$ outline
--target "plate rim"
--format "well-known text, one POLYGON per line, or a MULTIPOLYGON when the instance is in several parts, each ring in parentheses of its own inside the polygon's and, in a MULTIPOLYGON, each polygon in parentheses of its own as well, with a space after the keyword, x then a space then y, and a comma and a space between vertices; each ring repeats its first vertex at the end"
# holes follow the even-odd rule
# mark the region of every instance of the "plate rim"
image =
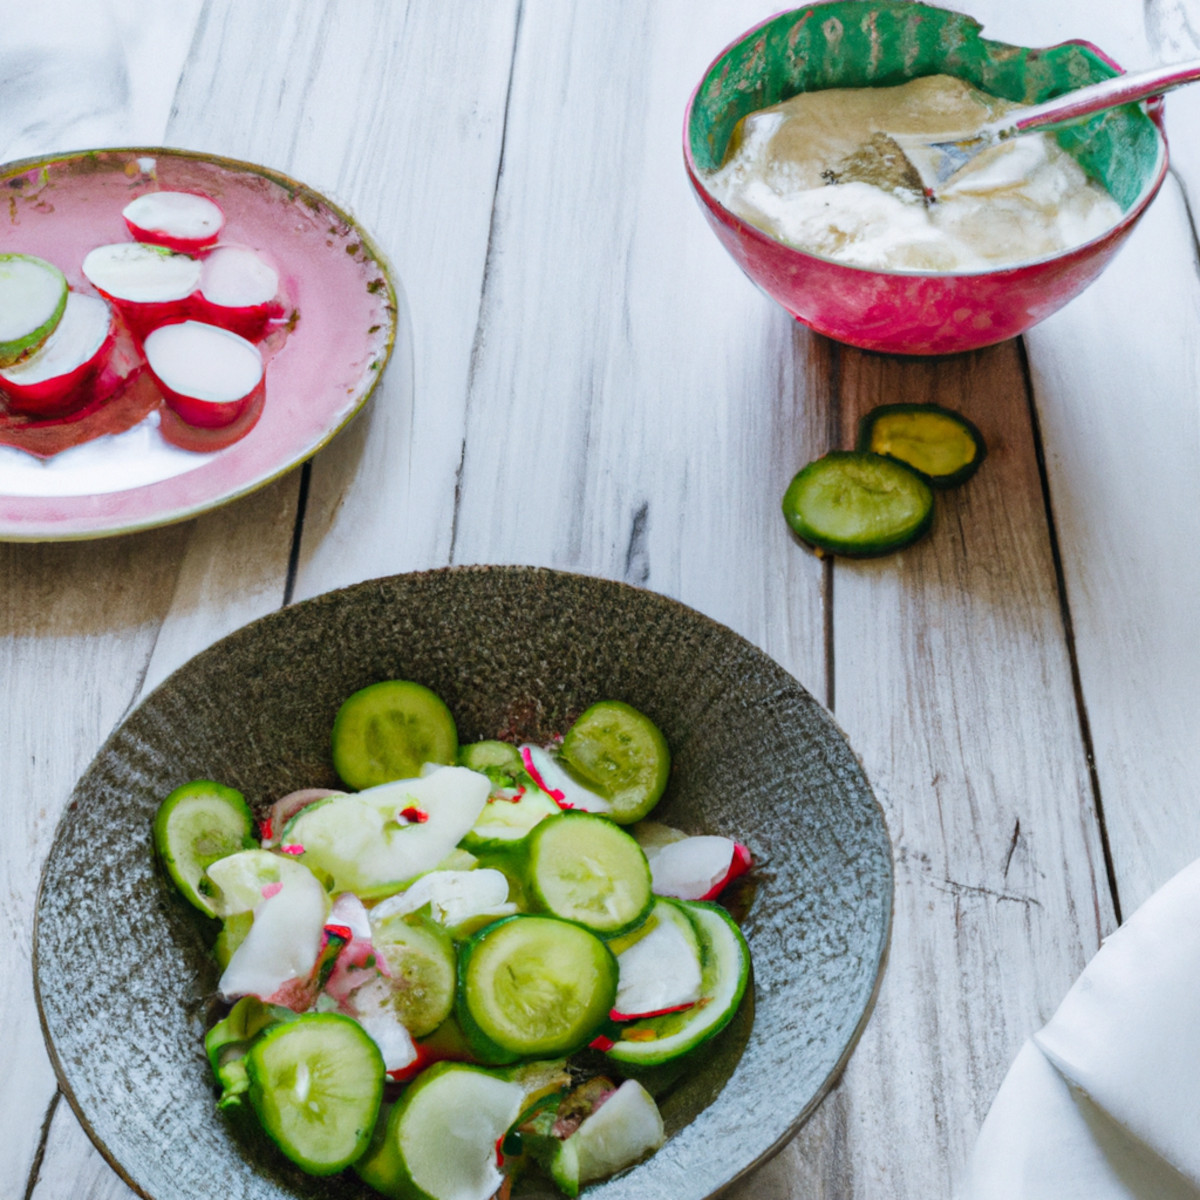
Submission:
POLYGON ((840 1080, 874 1012, 889 964, 896 911, 895 847, 884 810, 859 756, 834 714, 783 665, 748 638, 696 608, 662 592, 602 575, 527 564, 499 564, 485 563, 442 566, 375 577, 316 594, 296 604, 285 605, 246 623, 192 654, 121 717, 78 778, 55 826, 54 835, 40 873, 35 901, 31 957, 32 980, 39 1024, 59 1089, 85 1133, 111 1168, 143 1200, 172 1200, 146 1192, 131 1177, 85 1115, 69 1081, 50 1032, 43 1000, 39 966, 42 897, 50 864, 63 828, 77 805, 79 786, 132 718, 198 656, 242 637, 261 624, 284 620, 290 610, 390 581, 472 574, 504 574, 527 578, 540 576, 597 583, 645 595, 715 629, 760 656, 794 683, 839 738, 859 769, 886 847, 887 904, 883 905, 882 924, 871 951, 874 957, 872 986, 854 1026, 841 1051, 812 1096, 777 1139, 704 1198, 713 1200, 775 1157, 795 1137, 840 1080))
MULTIPOLYGON (((390 363, 402 321, 411 342, 411 321, 406 293, 390 259, 349 207, 329 194, 271 167, 222 155, 167 146, 103 146, 41 155, 0 163, 0 187, 16 176, 54 164, 104 155, 126 155, 136 157, 165 157, 210 164, 229 171, 260 176, 292 192, 296 198, 310 197, 327 208, 354 230, 369 257, 378 265, 386 287, 385 311, 389 314, 389 328, 377 368, 353 406, 310 447, 275 470, 211 499, 153 517, 139 518, 129 523, 99 524, 95 527, 62 532, 45 523, 25 532, 0 519, 0 543, 26 544, 88 541, 136 533, 180 523, 226 505, 263 488, 308 462, 356 417, 373 394, 390 363)), ((141 488, 122 489, 128 493, 141 488)))

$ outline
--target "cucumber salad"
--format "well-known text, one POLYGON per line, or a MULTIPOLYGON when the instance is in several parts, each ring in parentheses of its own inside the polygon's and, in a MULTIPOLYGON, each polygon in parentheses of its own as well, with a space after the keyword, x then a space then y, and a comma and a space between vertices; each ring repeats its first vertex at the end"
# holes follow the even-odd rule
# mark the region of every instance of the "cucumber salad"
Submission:
POLYGON ((398 1200, 483 1200, 506 1196, 521 1172, 539 1169, 568 1196, 641 1160, 665 1142, 663 1120, 647 1085, 663 1063, 679 1066, 734 1018, 748 983, 750 953, 734 919, 714 898, 752 864, 749 850, 725 836, 690 836, 646 819, 666 787, 671 757, 662 733, 645 715, 619 700, 594 703, 552 746, 486 741, 460 746, 453 717, 438 695, 416 682, 392 680, 357 691, 342 704, 332 730, 333 764, 347 790, 307 789, 278 799, 258 824, 240 792, 207 779, 184 784, 163 801, 153 827, 158 855, 174 886, 207 917, 218 921, 219 998, 228 1008, 204 1039, 223 1110, 252 1114, 282 1154, 309 1173, 325 1176, 349 1168, 378 1192, 398 1200))

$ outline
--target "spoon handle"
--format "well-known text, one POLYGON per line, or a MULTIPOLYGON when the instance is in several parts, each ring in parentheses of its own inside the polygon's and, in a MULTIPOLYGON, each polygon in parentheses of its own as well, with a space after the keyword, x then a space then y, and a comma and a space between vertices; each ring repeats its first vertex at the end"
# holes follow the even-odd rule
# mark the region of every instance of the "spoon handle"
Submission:
POLYGON ((998 139, 1033 130, 1053 128, 1080 120, 1097 112, 1159 94, 1200 79, 1200 59, 1135 72, 1121 74, 1008 115, 991 124, 998 139))

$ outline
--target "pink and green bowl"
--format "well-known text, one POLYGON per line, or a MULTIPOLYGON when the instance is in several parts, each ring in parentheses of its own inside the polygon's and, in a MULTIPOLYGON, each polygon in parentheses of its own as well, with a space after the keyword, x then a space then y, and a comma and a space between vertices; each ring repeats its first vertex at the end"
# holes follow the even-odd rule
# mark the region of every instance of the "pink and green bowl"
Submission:
POLYGON ((1094 45, 1076 40, 1040 50, 983 39, 979 22, 963 14, 903 0, 832 0, 777 14, 738 38, 711 63, 687 105, 684 127, 684 157, 688 175, 714 232, 748 277, 802 323, 834 339, 871 350, 901 354, 936 355, 976 349, 1016 336, 1062 307, 1100 275, 1158 191, 1167 171, 1167 146, 1158 103, 1115 109, 1057 134, 1062 145, 1114 196, 1124 212, 1119 223, 1100 237, 1066 252, 1002 269, 955 273, 863 269, 785 245, 736 216, 708 193, 704 176, 721 165, 735 126, 743 116, 804 91, 838 87, 893 86, 921 76, 946 72, 1011 101, 1034 103, 1119 73, 1120 68, 1094 45))

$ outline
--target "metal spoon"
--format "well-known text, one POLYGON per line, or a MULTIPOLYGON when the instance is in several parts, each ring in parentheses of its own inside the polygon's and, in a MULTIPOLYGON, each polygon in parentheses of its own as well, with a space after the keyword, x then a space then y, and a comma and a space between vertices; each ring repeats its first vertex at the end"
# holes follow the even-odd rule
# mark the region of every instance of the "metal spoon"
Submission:
POLYGON ((911 159, 916 151, 914 164, 928 187, 937 188, 984 150, 1002 141, 1031 132, 1055 129, 1078 122, 1098 112, 1159 94, 1200 79, 1200 59, 1133 73, 1122 74, 1062 95, 1040 104, 1013 110, 981 127, 975 134, 956 140, 922 143, 898 135, 891 135, 911 159))

